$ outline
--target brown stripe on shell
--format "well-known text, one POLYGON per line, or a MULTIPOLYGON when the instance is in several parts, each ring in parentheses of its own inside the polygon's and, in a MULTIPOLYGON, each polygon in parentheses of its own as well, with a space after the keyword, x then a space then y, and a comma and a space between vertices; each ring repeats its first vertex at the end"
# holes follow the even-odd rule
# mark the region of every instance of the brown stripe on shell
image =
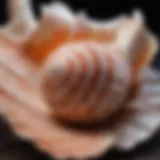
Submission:
POLYGON ((66 59, 67 63, 66 61, 67 65, 67 74, 57 83, 59 84, 55 83, 54 85, 54 79, 52 78, 47 79, 49 80, 51 84, 51 88, 45 88, 44 86, 43 90, 45 91, 46 89, 46 93, 49 94, 50 99, 49 103, 50 101, 50 107, 53 108, 53 105, 60 107, 60 105, 63 105, 62 101, 59 96, 57 99, 57 95, 61 94, 62 91, 62 94, 65 88, 67 91, 67 87, 71 80, 73 72, 74 72, 74 64, 72 60, 70 59, 66 59))
MULTIPOLYGON (((51 76, 52 88, 54 89, 50 90, 52 94, 55 90, 56 93, 54 94, 57 94, 57 90, 61 89, 65 86, 67 86, 71 79, 72 74, 74 71, 74 64, 72 60, 70 59, 66 59, 67 62, 65 63, 67 63, 66 68, 67 68, 66 71, 67 72, 63 78, 63 74, 60 79, 59 78, 57 82, 57 79, 55 79, 55 84, 54 82, 54 78, 55 78, 57 78, 53 76, 52 78, 51 76), (71 76, 68 76, 69 75, 71 76)), ((51 74, 53 74, 55 73, 51 71, 51 74)))
POLYGON ((81 69, 80 76, 76 82, 72 84, 69 92, 70 102, 67 104, 70 104, 73 108, 74 106, 75 105, 82 102, 80 100, 79 98, 78 101, 79 102, 75 101, 75 98, 77 101, 77 96, 78 98, 80 93, 81 93, 81 89, 83 89, 83 85, 85 82, 87 78, 85 77, 87 77, 86 73, 88 70, 88 66, 86 57, 85 53, 86 54, 88 53, 80 52, 78 51, 76 55, 77 60, 80 61, 80 65, 81 63, 80 67, 81 69))
MULTIPOLYGON (((87 89, 89 90, 87 91, 88 95, 88 97, 86 93, 85 99, 88 99, 88 102, 87 102, 89 106, 94 107, 88 103, 90 103, 89 101, 94 97, 92 97, 95 93, 96 89, 100 84, 100 78, 102 73, 101 72, 101 68, 102 70, 101 65, 102 67, 101 60, 101 56, 100 58, 99 54, 104 54, 102 53, 97 53, 102 51, 100 50, 95 49, 95 46, 89 45, 91 46, 87 46, 87 48, 92 56, 93 57, 93 61, 94 67, 93 69, 94 73, 93 71, 94 76, 92 78, 91 82, 89 86, 91 87, 87 89)), ((96 103, 93 104, 96 105, 96 103)), ((94 102, 96 102, 95 100, 94 102)))
MULTIPOLYGON (((95 111, 92 106, 87 103, 89 102, 85 102, 85 97, 89 96, 92 94, 88 91, 91 91, 93 86, 92 85, 95 81, 96 78, 98 82, 98 79, 100 71, 100 65, 99 56, 98 58, 96 51, 95 53, 89 49, 87 45, 82 46, 84 47, 86 52, 85 54, 88 54, 91 59, 92 67, 91 73, 87 72, 87 69, 84 73, 85 77, 87 77, 89 73, 90 74, 92 75, 88 77, 90 78, 85 80, 81 82, 80 80, 80 85, 77 85, 77 92, 74 93, 78 93, 74 95, 76 96, 73 95, 73 101, 72 105, 74 109, 75 107, 75 112, 77 116, 76 118, 81 121, 83 119, 85 121, 89 121, 87 120, 93 119, 95 112, 95 111), (86 84, 86 80, 89 82, 87 82, 88 86, 86 84)), ((87 64, 86 67, 89 68, 89 64, 87 64)), ((86 100, 88 101, 87 98, 86 100)))
MULTIPOLYGON (((113 74, 115 67, 115 63, 111 56, 109 54, 105 53, 105 58, 107 62, 107 77, 105 85, 107 85, 103 88, 105 89, 101 91, 97 97, 98 102, 96 102, 100 105, 98 105, 100 108, 103 107, 107 108, 108 111, 109 107, 103 106, 102 105, 102 101, 103 103, 109 93, 110 88, 111 90, 111 85, 113 81, 113 74)), ((107 116, 106 114, 105 116, 107 116)), ((100 112, 100 109, 99 110, 100 112)))
MULTIPOLYGON (((75 50, 74 53, 76 57, 80 64, 80 71, 78 77, 74 83, 70 80, 70 83, 67 83, 65 88, 64 89, 62 93, 62 97, 60 94, 60 97, 58 99, 60 100, 60 104, 58 108, 61 107, 65 109, 65 108, 68 109, 68 107, 72 100, 72 97, 78 93, 79 89, 79 84, 84 81, 85 77, 85 74, 84 74, 86 70, 87 65, 85 57, 81 52, 75 50)), ((70 79, 74 78, 75 77, 70 77, 70 79)), ((69 74, 68 76, 70 76, 69 74)))
POLYGON ((85 56, 86 66, 86 71, 82 74, 85 74, 85 78, 84 81, 80 82, 81 83, 80 85, 82 86, 79 86, 79 90, 76 95, 73 95, 72 104, 78 104, 83 103, 83 97, 85 90, 86 89, 89 84, 90 86, 90 81, 93 75, 93 71, 94 65, 92 60, 93 58, 90 53, 89 53, 85 44, 85 42, 81 47, 83 48, 83 52, 80 54, 83 54, 85 56))
MULTIPOLYGON (((92 74, 93 69, 92 58, 93 58, 86 48, 86 45, 81 45, 80 51, 81 50, 84 52, 80 52, 76 54, 75 54, 78 61, 80 60, 80 57, 84 59, 85 65, 83 70, 81 70, 81 76, 79 80, 78 78, 78 83, 73 83, 71 87, 68 92, 69 92, 68 97, 67 95, 65 96, 69 99, 67 105, 65 102, 65 108, 68 106, 67 110, 63 109, 59 109, 61 110, 61 117, 65 116, 69 117, 66 119, 70 120, 72 119, 76 120, 75 119, 79 120, 83 118, 84 119, 86 120, 88 116, 89 115, 87 114, 91 112, 91 108, 87 107, 87 106, 85 107, 83 103, 83 98, 82 98, 86 87, 88 83, 89 81, 90 83, 90 78, 92 77, 93 73, 92 74), (66 113, 64 112, 67 112, 67 115, 65 115, 66 113), (81 49, 83 48, 84 50, 81 49), (90 77, 89 75, 90 73, 90 77), (92 66, 89 66, 90 65, 92 66)), ((92 114, 88 114, 90 115, 92 115, 92 114)))
MULTIPOLYGON (((129 73, 130 68, 126 60, 125 62, 121 57, 117 57, 116 53, 119 54, 119 52, 114 53, 113 50, 111 53, 111 50, 108 54, 111 56, 114 61, 114 65, 113 80, 111 85, 111 89, 110 89, 108 94, 105 99, 103 104, 101 104, 107 107, 110 112, 110 114, 116 110, 119 106, 119 105, 126 95, 128 90, 128 86, 130 82, 130 71, 129 73)), ((103 112, 103 111, 104 110, 100 111, 103 112)))
MULTIPOLYGON (((128 114, 128 110, 127 106, 131 101, 135 99, 138 94, 140 87, 140 81, 139 76, 135 70, 134 65, 132 68, 131 66, 130 73, 131 71, 130 76, 131 76, 130 81, 131 79, 129 86, 127 90, 126 89, 127 93, 126 96, 125 96, 123 101, 118 105, 120 106, 116 112, 110 115, 110 118, 113 119, 114 119, 114 116, 120 112, 122 113, 123 112, 127 112, 128 114)), ((117 48, 117 51, 122 53, 121 49, 119 48, 117 48)), ((114 125, 114 126, 115 127, 117 124, 114 125)), ((143 64, 143 59, 142 62, 143 64)))
POLYGON ((99 76, 100 67, 100 63, 98 59, 97 54, 97 53, 92 51, 95 49, 91 50, 87 47, 89 55, 90 54, 92 58, 92 60, 93 68, 91 69, 95 72, 92 73, 92 76, 90 80, 90 84, 86 87, 83 95, 82 100, 84 104, 87 104, 89 97, 90 99, 90 95, 92 91, 92 90, 94 87, 95 80, 96 82, 99 76))

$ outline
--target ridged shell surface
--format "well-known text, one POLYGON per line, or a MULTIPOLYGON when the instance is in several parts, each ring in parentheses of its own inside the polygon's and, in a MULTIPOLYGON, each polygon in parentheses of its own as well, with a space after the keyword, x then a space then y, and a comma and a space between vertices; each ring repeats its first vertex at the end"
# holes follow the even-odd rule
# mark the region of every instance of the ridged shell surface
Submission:
POLYGON ((62 47, 56 51, 54 55, 50 56, 48 61, 46 63, 45 70, 45 74, 42 81, 43 85, 43 92, 49 104, 54 111, 55 115, 63 119, 67 120, 84 121, 84 122, 91 121, 98 121, 106 118, 111 115, 111 113, 121 106, 125 100, 126 96, 127 96, 130 84, 131 70, 130 66, 120 49, 111 47, 104 45, 92 42, 78 42, 74 44, 67 44, 62 47))
POLYGON ((70 129, 58 124, 53 118, 49 109, 41 96, 39 90, 38 85, 39 77, 37 80, 37 77, 40 71, 39 68, 34 65, 22 56, 23 55, 21 51, 22 44, 18 44, 12 41, 7 37, 0 33, 0 94, 1 92, 0 101, 0 114, 6 118, 13 130, 15 134, 25 140, 32 142, 34 146, 43 151, 47 153, 54 158, 59 159, 65 159, 68 157, 75 159, 84 159, 89 156, 93 157, 98 156, 104 152, 108 148, 113 144, 113 136, 111 130, 107 130, 107 128, 105 132, 98 131, 92 132, 84 131, 80 132, 75 129, 70 129))

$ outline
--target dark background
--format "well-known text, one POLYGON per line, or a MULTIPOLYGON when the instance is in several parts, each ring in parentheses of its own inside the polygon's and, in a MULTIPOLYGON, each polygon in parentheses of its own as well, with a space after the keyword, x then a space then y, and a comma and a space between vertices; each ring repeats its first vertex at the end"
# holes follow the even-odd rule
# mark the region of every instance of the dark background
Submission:
MULTIPOLYGON (((160 34, 160 29, 159 31, 160 25, 159 21, 160 11, 160 5, 158 1, 149 0, 148 2, 132 1, 125 0, 121 1, 111 0, 62 0, 60 1, 65 2, 71 6, 74 11, 78 11, 83 9, 87 10, 88 14, 93 17, 95 18, 102 19, 106 19, 110 17, 116 16, 118 14, 126 12, 127 13, 131 12, 134 8, 141 8, 144 13, 147 19, 149 25, 153 30, 159 34, 160 34)), ((5 23, 8 19, 6 7, 7 5, 7 0, 0 0, 0 21, 1 23, 5 23)), ((32 0, 33 7, 36 15, 38 18, 40 15, 40 5, 44 3, 47 3, 55 1, 53 0, 32 0)))
MULTIPOLYGON (((122 13, 130 13, 134 8, 138 8, 142 10, 147 19, 147 23, 151 30, 155 33, 160 37, 160 2, 151 0, 148 2, 130 1, 102 0, 73 0, 64 0, 64 2, 68 3, 72 8, 75 12, 79 11, 83 9, 87 10, 88 15, 94 18, 104 20, 112 17, 122 13)), ((0 160, 50 160, 51 158, 44 154, 38 151, 29 143, 21 140, 13 134, 11 128, 7 125, 5 120, 0 116, 0 160)), ((146 143, 141 145, 137 148, 127 153, 123 153, 118 151, 112 150, 98 158, 95 158, 95 160, 160 160, 160 131, 157 131, 156 135, 155 135, 146 143)), ((7 0, 0 0, 0 23, 2 24, 7 23, 9 19, 7 10, 6 9, 7 4, 7 0)), ((52 0, 35 0, 31 2, 34 9, 35 16, 39 19, 41 15, 40 8, 41 3, 48 3, 52 0)), ((158 53, 153 62, 152 66, 156 69, 160 70, 160 56, 158 53)))

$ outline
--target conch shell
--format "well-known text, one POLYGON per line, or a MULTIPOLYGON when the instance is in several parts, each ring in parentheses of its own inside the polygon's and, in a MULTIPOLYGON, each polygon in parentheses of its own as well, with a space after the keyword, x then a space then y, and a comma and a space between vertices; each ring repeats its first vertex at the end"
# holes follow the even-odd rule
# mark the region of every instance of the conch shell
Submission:
MULTIPOLYGON (((140 12, 137 12, 130 17, 126 17, 115 25, 103 30, 107 25, 97 23, 90 20, 85 23, 87 30, 81 35, 79 31, 84 31, 74 26, 80 22, 74 17, 74 23, 67 28, 71 31, 67 32, 65 40, 58 39, 58 35, 59 31, 65 31, 66 27, 64 19, 59 19, 61 26, 54 26, 52 20, 50 21, 51 39, 46 41, 40 36, 38 39, 39 27, 35 31, 31 37, 34 37, 34 42, 39 43, 34 47, 33 42, 30 38, 19 46, 4 42, 1 38, 0 48, 1 52, 6 54, 0 54, 0 86, 1 95, 0 100, 0 111, 10 122, 15 132, 20 136, 33 142, 37 147, 55 157, 62 158, 67 158, 84 159, 90 157, 97 157, 110 148, 115 147, 119 149, 131 149, 139 143, 148 139, 155 131, 160 124, 159 107, 159 95, 160 75, 150 67, 150 63, 158 49, 156 38, 147 29, 144 24, 144 18, 140 12), (62 124, 65 120, 82 126, 80 128, 62 124), (106 31, 106 39, 99 34, 101 30, 106 31), (111 30, 112 39, 108 38, 111 30), (49 42, 53 39, 56 44, 49 42), (43 52, 40 50, 45 45, 43 52), (67 36, 68 33, 73 36, 67 36)), ((49 13, 50 17, 60 17, 60 12, 49 13)), ((87 19, 84 15, 84 20, 87 19)), ((43 24, 39 23, 40 27, 43 24)), ((64 9, 66 7, 60 6, 64 9)), ((57 6, 57 3, 53 8, 57 6)), ((47 25, 50 19, 49 17, 47 25)))

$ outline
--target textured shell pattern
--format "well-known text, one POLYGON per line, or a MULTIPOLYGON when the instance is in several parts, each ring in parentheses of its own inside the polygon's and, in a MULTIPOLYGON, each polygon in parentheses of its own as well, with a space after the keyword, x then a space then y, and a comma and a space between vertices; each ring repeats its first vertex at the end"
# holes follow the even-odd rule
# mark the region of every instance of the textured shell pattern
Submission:
MULTIPOLYGON (((72 38, 62 44, 56 49, 52 53, 48 58, 45 68, 43 72, 44 73, 42 83, 44 96, 45 96, 55 115, 59 118, 67 120, 84 121, 82 122, 99 121, 104 120, 110 116, 121 107, 126 106, 128 102, 126 102, 130 93, 133 83, 136 83, 138 75, 133 68, 137 68, 137 73, 141 68, 141 64, 143 60, 147 63, 145 58, 153 52, 154 48, 151 42, 151 38, 146 34, 146 30, 142 23, 143 19, 140 13, 135 13, 131 19, 132 20, 126 20, 117 32, 115 40, 102 42, 97 38, 96 40, 90 35, 92 39, 81 39, 77 41, 72 41, 72 38), (134 45, 140 39, 145 43, 142 45, 134 45), (128 25, 128 30, 124 29, 124 24, 128 25), (148 48, 148 51, 140 51, 144 48, 148 48), (135 53, 135 57, 131 55, 135 53), (131 36, 127 34, 130 32, 131 36), (140 62, 138 59, 139 56, 140 62)), ((91 26, 85 23, 93 29, 96 25, 91 26)), ((101 28, 102 26, 97 28, 101 28)))
POLYGON ((130 76, 131 72, 131 68, 127 59, 123 56, 123 52, 117 48, 110 48, 100 44, 92 42, 80 42, 73 44, 67 44, 56 51, 54 55, 49 56, 49 61, 46 62, 49 67, 46 67, 44 78, 42 83, 46 83, 43 86, 44 93, 47 98, 50 105, 54 110, 56 114, 62 118, 73 120, 84 121, 89 121, 100 120, 106 118, 114 111, 120 106, 122 105, 127 95, 129 88, 131 84, 130 76))

